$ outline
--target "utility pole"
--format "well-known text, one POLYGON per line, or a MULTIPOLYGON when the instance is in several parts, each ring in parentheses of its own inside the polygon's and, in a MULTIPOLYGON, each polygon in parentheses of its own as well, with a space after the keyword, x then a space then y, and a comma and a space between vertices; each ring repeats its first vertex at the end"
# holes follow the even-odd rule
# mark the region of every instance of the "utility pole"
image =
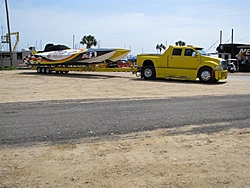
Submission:
POLYGON ((98 48, 100 48, 100 43, 101 41, 99 39, 98 44, 98 48))
POLYGON ((7 0, 5 0, 6 10, 7 24, 8 29, 9 43, 10 57, 11 66, 13 66, 12 59, 12 53, 11 40, 10 29, 9 16, 8 9, 7 0))
POLYGON ((222 29, 220 32, 220 43, 218 44, 222 44, 222 29))
POLYGON ((1 37, 1 41, 0 45, 1 43, 0 48, 1 52, 1 56, 0 61, 1 59, 0 64, 0 70, 2 66, 2 48, 3 34, 3 26, 1 26, 2 33, 1 37))

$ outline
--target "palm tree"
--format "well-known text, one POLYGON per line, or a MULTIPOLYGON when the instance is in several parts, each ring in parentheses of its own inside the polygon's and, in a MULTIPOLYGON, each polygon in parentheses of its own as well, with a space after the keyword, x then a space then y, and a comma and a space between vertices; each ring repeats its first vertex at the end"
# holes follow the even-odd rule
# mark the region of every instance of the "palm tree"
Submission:
POLYGON ((180 41, 175 42, 176 46, 185 46, 187 44, 185 42, 180 40, 180 41))
POLYGON ((158 54, 158 50, 160 49, 160 45, 158 44, 157 43, 156 48, 158 54))
POLYGON ((161 54, 162 49, 165 50, 166 48, 161 42, 160 46, 158 43, 156 46, 157 52, 159 49, 161 54))
POLYGON ((91 46, 96 46, 97 44, 97 40, 93 37, 95 36, 89 35, 88 36, 84 36, 80 42, 80 44, 85 45, 86 45, 86 48, 91 48, 91 46))
POLYGON ((160 47, 160 54, 162 49, 165 50, 166 49, 165 44, 164 46, 161 42, 160 47))

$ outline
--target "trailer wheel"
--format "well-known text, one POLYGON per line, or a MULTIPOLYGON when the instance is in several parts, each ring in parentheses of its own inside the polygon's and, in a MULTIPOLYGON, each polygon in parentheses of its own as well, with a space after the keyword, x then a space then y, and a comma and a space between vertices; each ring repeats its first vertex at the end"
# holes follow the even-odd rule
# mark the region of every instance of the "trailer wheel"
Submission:
POLYGON ((43 67, 42 66, 41 71, 44 75, 46 72, 45 68, 46 70, 46 68, 43 67))
POLYGON ((41 73, 41 68, 39 67, 37 67, 37 73, 41 73))
POLYGON ((48 67, 47 66, 45 70, 46 74, 50 74, 51 72, 50 68, 48 67))
POLYGON ((214 78, 212 74, 212 70, 211 68, 207 68, 206 67, 202 68, 199 72, 199 81, 203 83, 210 83, 214 81, 214 78))
POLYGON ((142 77, 144 77, 144 79, 148 80, 152 80, 156 78, 155 68, 151 65, 145 65, 147 66, 143 67, 142 72, 142 77))

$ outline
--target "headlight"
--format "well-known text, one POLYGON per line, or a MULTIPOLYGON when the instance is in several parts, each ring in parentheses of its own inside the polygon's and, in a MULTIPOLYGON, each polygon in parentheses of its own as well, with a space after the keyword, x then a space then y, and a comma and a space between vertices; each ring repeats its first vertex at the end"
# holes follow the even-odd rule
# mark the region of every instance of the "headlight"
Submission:
POLYGON ((215 69, 218 70, 223 70, 223 67, 219 65, 220 66, 216 66, 215 69))

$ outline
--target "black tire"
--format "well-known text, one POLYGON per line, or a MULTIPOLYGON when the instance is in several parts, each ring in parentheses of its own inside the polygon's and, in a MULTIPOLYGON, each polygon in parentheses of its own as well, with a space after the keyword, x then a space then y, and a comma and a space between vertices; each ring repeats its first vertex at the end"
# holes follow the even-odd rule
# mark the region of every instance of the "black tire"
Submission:
POLYGON ((215 79, 214 78, 213 83, 216 83, 220 80, 215 79))
POLYGON ((200 69, 199 74, 199 81, 203 83, 212 83, 214 80, 215 79, 213 74, 212 73, 212 69, 207 67, 203 67, 205 68, 200 69))
POLYGON ((143 73, 141 73, 143 78, 147 80, 152 80, 156 78, 156 74, 155 69, 152 65, 145 65, 147 66, 143 67, 142 72, 143 73))

